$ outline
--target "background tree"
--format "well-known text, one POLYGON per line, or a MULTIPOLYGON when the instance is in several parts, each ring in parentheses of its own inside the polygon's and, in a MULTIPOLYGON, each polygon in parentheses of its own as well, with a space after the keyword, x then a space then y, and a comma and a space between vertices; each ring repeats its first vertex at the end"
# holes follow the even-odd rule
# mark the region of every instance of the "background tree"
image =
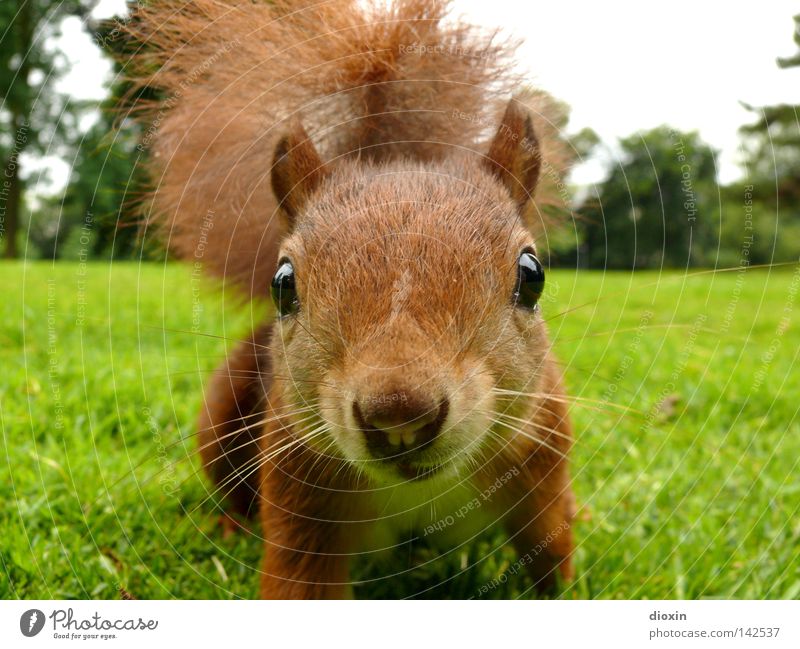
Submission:
MULTIPOLYGON (((753 227, 755 231, 754 258, 755 263, 768 263, 786 261, 796 261, 800 255, 800 105, 780 104, 766 107, 745 106, 756 115, 756 120, 740 129, 745 155, 742 163, 747 180, 739 186, 731 188, 739 197, 745 192, 745 185, 753 186, 753 227)), ((794 17, 794 41, 799 50, 792 56, 776 60, 780 68, 800 67, 800 13, 794 17)))
MULTIPOLYGON (((117 19, 89 22, 88 27, 94 40, 113 63, 113 78, 108 98, 99 106, 99 119, 81 139, 68 185, 61 201, 61 209, 63 228, 58 237, 63 241, 62 257, 75 247, 68 242, 76 237, 76 230, 90 220, 92 224, 92 242, 89 254, 93 256, 131 257, 144 242, 140 240, 141 224, 139 205, 146 188, 144 164, 148 149, 140 146, 142 131, 141 124, 129 116, 139 100, 152 101, 158 98, 149 88, 135 90, 125 77, 123 65, 132 51, 143 45, 131 42, 118 27, 117 19)), ((151 236, 147 241, 145 253, 163 253, 160 244, 151 236)))
POLYGON ((91 6, 88 0, 66 0, 55 3, 44 0, 25 0, 21 2, 0 2, 0 157, 3 167, 3 176, 0 182, 0 215, 4 245, 4 257, 17 257, 17 237, 24 193, 24 175, 20 168, 20 156, 25 152, 58 154, 63 143, 63 135, 76 127, 77 117, 69 110, 69 102, 54 90, 54 81, 67 69, 65 56, 52 47, 52 39, 58 35, 63 19, 70 15, 85 16, 91 6))
POLYGON ((611 170, 610 175, 587 200, 582 210, 583 242, 580 261, 593 268, 634 269, 658 267, 681 267, 706 263, 708 242, 716 237, 719 227, 719 217, 714 151, 695 133, 681 133, 665 126, 621 140, 617 165, 611 170))
MULTIPOLYGON (((780 104, 761 108, 745 105, 758 117, 754 123, 743 126, 740 130, 747 155, 745 160, 746 170, 749 175, 757 179, 778 180, 778 196, 796 202, 800 197, 800 105, 780 104)), ((798 48, 798 52, 790 57, 776 59, 780 68, 800 67, 800 13, 794 17, 795 28, 794 41, 798 48)))

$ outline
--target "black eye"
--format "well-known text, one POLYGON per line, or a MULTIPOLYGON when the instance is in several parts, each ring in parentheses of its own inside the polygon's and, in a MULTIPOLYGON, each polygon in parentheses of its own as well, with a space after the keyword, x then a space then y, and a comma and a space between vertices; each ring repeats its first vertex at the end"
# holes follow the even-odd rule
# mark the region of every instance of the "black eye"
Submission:
POLYGON ((295 281, 295 275, 292 263, 287 259, 282 259, 271 283, 271 295, 280 316, 284 316, 295 312, 299 305, 296 292, 295 281))
POLYGON ((535 309, 544 289, 545 273, 542 265, 532 252, 526 251, 520 255, 518 262, 518 277, 516 289, 513 297, 514 305, 531 310, 535 309))

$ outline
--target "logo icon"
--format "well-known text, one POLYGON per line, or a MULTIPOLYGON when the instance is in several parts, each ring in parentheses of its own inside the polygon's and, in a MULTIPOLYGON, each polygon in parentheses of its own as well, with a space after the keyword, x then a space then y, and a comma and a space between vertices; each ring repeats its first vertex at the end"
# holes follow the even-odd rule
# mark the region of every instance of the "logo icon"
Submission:
POLYGON ((20 621, 20 629, 23 635, 27 637, 32 637, 40 633, 44 626, 45 622, 45 615, 41 610, 35 609, 30 609, 22 614, 20 621))

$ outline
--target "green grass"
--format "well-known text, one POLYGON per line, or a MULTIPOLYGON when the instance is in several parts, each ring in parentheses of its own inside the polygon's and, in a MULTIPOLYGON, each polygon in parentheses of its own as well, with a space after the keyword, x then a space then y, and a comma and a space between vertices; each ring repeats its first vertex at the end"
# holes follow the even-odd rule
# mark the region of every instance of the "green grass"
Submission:
MULTIPOLYGON (((793 269, 691 275, 551 272, 545 309, 572 394, 634 409, 624 412, 590 404, 572 408, 578 438, 573 455, 574 484, 581 509, 575 525, 577 580, 562 592, 564 598, 800 597, 800 372, 799 368, 800 275, 793 269)), ((237 338, 264 315, 192 280, 190 269, 179 265, 0 264, 4 284, 0 310, 5 325, 0 330, 0 598, 117 598, 123 590, 139 598, 255 597, 261 548, 257 538, 244 532, 224 539, 189 437, 206 375, 228 347, 218 336, 237 338)), ((498 530, 468 547, 443 555, 416 543, 382 566, 360 565, 357 573, 366 579, 390 571, 402 575, 369 581, 357 589, 358 596, 473 597, 484 583, 506 576, 487 597, 531 597, 526 576, 507 573, 515 558, 498 530)))

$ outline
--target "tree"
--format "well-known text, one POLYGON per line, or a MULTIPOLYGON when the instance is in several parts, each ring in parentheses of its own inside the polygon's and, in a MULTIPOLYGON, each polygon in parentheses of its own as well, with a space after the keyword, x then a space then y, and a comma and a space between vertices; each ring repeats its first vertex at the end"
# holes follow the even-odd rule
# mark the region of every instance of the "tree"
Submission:
POLYGON ((143 45, 133 41, 127 33, 119 28, 117 20, 132 20, 128 17, 87 23, 93 39, 112 61, 115 73, 108 98, 99 106, 99 118, 93 127, 76 142, 77 151, 68 185, 60 202, 60 222, 63 226, 57 234, 56 255, 62 256, 65 249, 70 249, 68 243, 85 224, 91 223, 91 256, 112 255, 116 257, 130 257, 141 243, 146 248, 139 253, 158 254, 164 252, 151 236, 147 244, 139 238, 141 230, 139 203, 146 191, 147 184, 144 164, 147 154, 146 148, 141 146, 142 125, 130 116, 138 102, 155 102, 159 97, 153 89, 136 87, 125 77, 123 65, 134 51, 140 51, 143 45))
POLYGON ((28 255, 54 259, 109 256, 130 257, 137 244, 139 229, 137 202, 143 191, 137 159, 138 134, 128 129, 114 130, 108 124, 110 118, 103 116, 75 144, 69 181, 61 195, 37 197, 35 208, 23 210, 23 221, 28 234, 28 255))
MULTIPOLYGON (((746 154, 744 162, 746 172, 755 182, 762 181, 767 189, 771 185, 773 193, 777 187, 777 198, 782 205, 796 205, 800 197, 800 105, 781 104, 761 108, 744 105, 757 116, 756 122, 744 126, 740 129, 746 154)), ((777 59, 777 63, 780 68, 800 67, 800 14, 794 16, 795 27, 794 40, 799 52, 790 57, 777 59)))
MULTIPOLYGON (((742 127, 740 133, 745 153, 743 164, 746 178, 739 188, 732 188, 740 198, 747 191, 752 194, 752 227, 754 234, 750 263, 769 263, 798 260, 800 253, 800 170, 800 106, 789 104, 760 107, 747 106, 757 117, 755 121, 742 127)), ((799 50, 792 56, 776 60, 780 68, 800 67, 800 13, 794 17, 794 41, 799 50)))
POLYGON ((20 156, 27 151, 50 152, 61 143, 65 130, 76 127, 76 122, 69 113, 64 113, 65 101, 53 88, 53 83, 66 69, 64 56, 48 47, 47 43, 58 34, 62 19, 70 15, 85 16, 89 9, 89 0, 66 0, 56 3, 45 0, 21 0, 21 2, 0 2, 0 157, 3 167, 0 183, 0 235, 5 242, 4 256, 10 258, 17 257, 17 234, 19 226, 24 183, 20 168, 20 156))
POLYGON ((594 268, 635 269, 661 267, 681 267, 708 263, 709 243, 718 239, 719 219, 714 153, 694 132, 685 134, 663 126, 650 131, 626 138, 620 142, 619 162, 583 208, 583 262, 594 268))

